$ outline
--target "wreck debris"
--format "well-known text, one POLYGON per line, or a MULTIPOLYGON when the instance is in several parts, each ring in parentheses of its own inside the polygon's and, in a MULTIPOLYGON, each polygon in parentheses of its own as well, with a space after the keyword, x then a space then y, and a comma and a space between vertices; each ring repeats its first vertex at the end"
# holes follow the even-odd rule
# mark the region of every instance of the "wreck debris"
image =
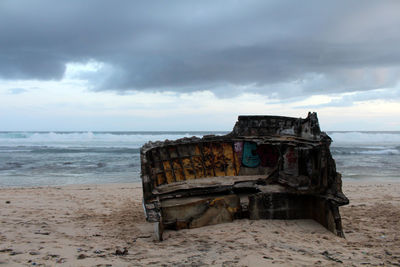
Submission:
POLYGON ((221 136, 205 136, 201 139, 196 137, 160 142, 148 142, 141 149, 141 177, 143 185, 143 202, 147 220, 155 223, 155 231, 157 239, 161 240, 164 228, 177 229, 192 228, 232 221, 238 218, 263 219, 314 219, 338 236, 344 237, 338 206, 350 203, 341 190, 341 175, 336 172, 336 166, 329 149, 331 139, 325 132, 321 132, 316 113, 309 113, 306 119, 275 116, 240 116, 231 133, 221 136))

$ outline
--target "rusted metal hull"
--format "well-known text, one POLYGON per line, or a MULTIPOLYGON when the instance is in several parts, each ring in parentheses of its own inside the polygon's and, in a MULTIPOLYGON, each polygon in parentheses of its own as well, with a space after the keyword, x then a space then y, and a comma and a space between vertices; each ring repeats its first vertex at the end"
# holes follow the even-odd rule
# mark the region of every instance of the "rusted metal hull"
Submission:
POLYGON ((142 147, 141 151, 143 198, 147 221, 156 222, 160 240, 165 227, 174 229, 191 228, 231 221, 237 218, 264 219, 314 219, 339 236, 343 236, 338 206, 347 204, 348 200, 341 191, 341 175, 336 172, 335 163, 331 156, 329 149, 331 140, 325 133, 320 131, 316 114, 312 113, 305 119, 270 116, 240 116, 231 134, 223 136, 206 136, 201 139, 196 137, 180 139, 175 141, 149 142, 142 147))

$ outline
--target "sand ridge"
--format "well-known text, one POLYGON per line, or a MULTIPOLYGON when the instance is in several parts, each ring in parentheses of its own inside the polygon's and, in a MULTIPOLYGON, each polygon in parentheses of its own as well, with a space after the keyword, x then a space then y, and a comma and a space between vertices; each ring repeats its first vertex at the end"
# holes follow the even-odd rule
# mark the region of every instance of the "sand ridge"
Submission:
POLYGON ((257 221, 239 220, 229 223, 187 230, 165 232, 165 241, 159 243, 153 239, 152 225, 145 222, 141 199, 141 184, 80 185, 56 187, 22 188, 0 188, 0 265, 11 266, 147 266, 277 266, 363 266, 400 265, 400 183, 344 183, 344 192, 350 199, 350 205, 340 208, 346 239, 337 237, 312 220, 261 220, 257 221))

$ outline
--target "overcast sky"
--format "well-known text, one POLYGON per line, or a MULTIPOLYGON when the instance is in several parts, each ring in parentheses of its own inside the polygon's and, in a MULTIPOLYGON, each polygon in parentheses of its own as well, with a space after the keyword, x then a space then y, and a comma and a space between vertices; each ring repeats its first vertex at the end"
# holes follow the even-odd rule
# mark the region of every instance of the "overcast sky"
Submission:
POLYGON ((350 1, 265 1, 226 1, 222 0, 202 1, 103 1, 99 0, 87 1, 76 0, 60 1, 0 0, 0 130, 231 130, 238 114, 265 114, 304 117, 308 111, 317 111, 323 130, 400 130, 400 1, 350 1))

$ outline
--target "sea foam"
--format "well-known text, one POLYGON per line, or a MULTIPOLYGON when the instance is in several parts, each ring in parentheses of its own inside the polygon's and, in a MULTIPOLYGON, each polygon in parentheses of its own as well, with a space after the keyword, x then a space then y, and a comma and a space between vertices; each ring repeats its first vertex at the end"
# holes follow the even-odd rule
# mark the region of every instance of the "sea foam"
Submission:
POLYGON ((206 133, 201 132, 0 132, 0 146, 40 146, 63 147, 115 147, 121 147, 138 148, 142 146, 145 142, 163 140, 168 139, 172 140, 185 137, 197 136, 200 137, 206 133))
POLYGON ((332 138, 333 142, 332 146, 344 144, 356 145, 362 144, 366 145, 385 144, 400 144, 400 132, 328 132, 328 135, 332 138))

